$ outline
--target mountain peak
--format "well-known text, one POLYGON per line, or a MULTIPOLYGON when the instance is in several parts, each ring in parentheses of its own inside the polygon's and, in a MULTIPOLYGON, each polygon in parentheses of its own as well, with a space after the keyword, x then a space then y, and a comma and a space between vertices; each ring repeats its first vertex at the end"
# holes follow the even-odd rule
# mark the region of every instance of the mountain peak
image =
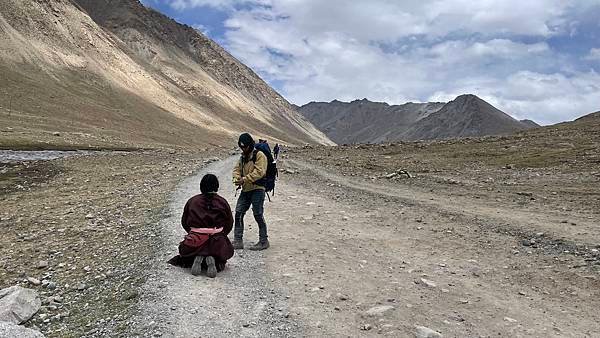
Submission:
POLYGON ((299 111, 337 143, 369 143, 402 140, 433 139, 474 136, 505 134, 538 126, 533 123, 526 123, 518 121, 473 94, 464 94, 447 103, 432 102, 426 103, 408 103, 401 105, 389 105, 383 102, 372 102, 366 99, 357 99, 349 103, 342 105, 323 104, 318 107, 304 106, 300 107, 299 111))

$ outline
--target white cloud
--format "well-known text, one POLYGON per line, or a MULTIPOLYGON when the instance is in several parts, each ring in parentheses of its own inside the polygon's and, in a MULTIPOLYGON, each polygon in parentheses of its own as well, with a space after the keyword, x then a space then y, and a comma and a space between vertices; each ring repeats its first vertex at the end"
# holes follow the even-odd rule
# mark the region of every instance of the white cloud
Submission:
POLYGON ((526 71, 521 71, 500 79, 488 78, 483 78, 471 83, 458 83, 453 91, 443 91, 435 93, 428 99, 434 101, 447 101, 463 93, 471 93, 475 92, 482 98, 516 118, 521 119, 529 118, 543 124, 549 124, 567 120, 572 120, 579 116, 596 111, 600 108, 600 74, 593 71, 585 73, 579 73, 568 76, 559 73, 549 74, 543 74, 526 71))
POLYGON ((589 54, 584 58, 585 60, 596 61, 600 61, 600 48, 592 48, 589 52, 589 54))
MULTIPOLYGON (((595 83, 600 83, 599 75, 592 70, 579 68, 573 57, 563 54, 550 43, 550 37, 581 34, 580 20, 590 22, 590 13, 600 13, 600 0, 484 0, 480 1, 462 0, 327 0, 169 0, 172 7, 186 9, 198 6, 210 6, 226 10, 230 14, 225 26, 227 30, 222 40, 229 51, 255 70, 268 81, 280 84, 279 88, 290 101, 301 105, 309 101, 350 100, 366 97, 373 100, 399 104, 407 101, 448 100, 467 92, 479 95, 520 118, 528 117, 543 123, 559 122, 600 108, 600 90, 595 83)), ((600 49, 594 48, 585 59, 600 60, 600 49)))
POLYGON ((210 31, 210 29, 204 25, 200 24, 193 24, 192 27, 196 30, 200 32, 205 35, 209 35, 208 34, 210 31))

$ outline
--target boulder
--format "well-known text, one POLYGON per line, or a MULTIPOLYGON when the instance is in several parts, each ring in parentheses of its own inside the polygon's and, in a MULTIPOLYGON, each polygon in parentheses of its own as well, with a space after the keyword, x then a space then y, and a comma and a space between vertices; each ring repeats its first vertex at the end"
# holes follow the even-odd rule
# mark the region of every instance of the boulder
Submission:
POLYGON ((35 290, 25 288, 18 286, 13 286, 11 287, 0 290, 0 321, 11 322, 11 323, 20 324, 30 319, 41 307, 41 301, 38 294, 35 290))
POLYGON ((0 337, 8 337, 31 338, 44 338, 44 335, 38 331, 21 326, 10 322, 0 321, 0 337))

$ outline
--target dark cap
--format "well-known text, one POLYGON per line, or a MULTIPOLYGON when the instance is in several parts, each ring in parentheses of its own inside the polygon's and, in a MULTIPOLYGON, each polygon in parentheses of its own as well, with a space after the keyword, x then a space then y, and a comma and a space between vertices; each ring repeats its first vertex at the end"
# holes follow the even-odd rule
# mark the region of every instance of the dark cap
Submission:
POLYGON ((252 137, 249 133, 244 133, 239 136, 238 145, 239 147, 254 146, 255 142, 252 137))

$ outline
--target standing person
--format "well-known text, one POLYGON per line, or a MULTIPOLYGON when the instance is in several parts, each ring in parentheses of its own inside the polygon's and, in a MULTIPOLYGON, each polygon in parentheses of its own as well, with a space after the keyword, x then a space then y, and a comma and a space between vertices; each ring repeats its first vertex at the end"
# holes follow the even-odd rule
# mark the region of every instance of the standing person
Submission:
POLYGON ((275 159, 278 159, 278 156, 280 151, 280 147, 278 143, 277 142, 273 149, 273 154, 275 159))
POLYGON ((207 174, 202 179, 200 185, 201 194, 195 196, 189 199, 184 208, 181 223, 187 234, 179 246, 179 254, 171 259, 168 263, 183 267, 191 267, 192 275, 199 275, 202 269, 206 269, 207 276, 212 278, 216 277, 217 271, 223 271, 227 260, 233 256, 234 252, 233 247, 227 236, 231 232, 233 224, 232 212, 228 203, 225 199, 217 194, 219 183, 217 177, 212 174, 207 174))
POLYGON ((269 248, 269 243, 267 233, 267 226, 263 216, 265 195, 265 187, 254 183, 266 175, 268 162, 266 155, 261 151, 255 150, 255 142, 249 133, 244 133, 239 136, 238 145, 243 152, 240 159, 233 168, 233 181, 237 188, 242 190, 236 204, 235 214, 234 240, 233 245, 234 249, 244 249, 243 238, 244 227, 243 218, 251 205, 255 221, 258 223, 259 231, 259 241, 248 249, 253 250, 263 250, 269 248))

